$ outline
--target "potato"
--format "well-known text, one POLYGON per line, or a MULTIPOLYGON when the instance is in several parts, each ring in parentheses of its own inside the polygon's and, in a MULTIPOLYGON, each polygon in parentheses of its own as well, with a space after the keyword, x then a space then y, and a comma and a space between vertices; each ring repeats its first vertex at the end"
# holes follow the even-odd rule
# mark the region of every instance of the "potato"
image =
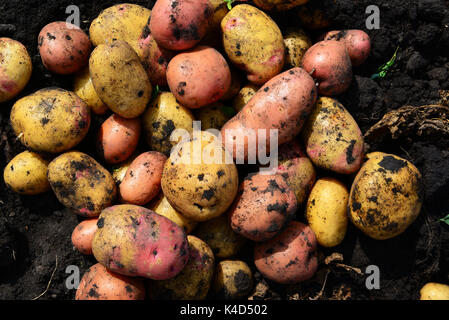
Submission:
POLYGON ((124 203, 128 203, 138 205, 142 205, 146 204, 159 194, 161 187, 161 181, 162 173, 167 157, 161 153, 154 151, 150 151, 140 155, 133 161, 128 169, 124 178, 119 187, 121 197, 124 203))
POLYGON ((371 49, 371 45, 370 38, 364 31, 360 30, 343 30, 341 31, 330 31, 325 35, 324 40, 334 40, 343 42, 347 50, 353 66, 360 66, 368 57, 371 49))
POLYGON ((87 65, 91 49, 91 43, 86 33, 77 26, 64 21, 58 21, 46 25, 39 34, 38 41, 38 45, 39 51, 43 65, 49 70, 54 73, 67 75, 76 72, 87 65))
POLYGON ((116 187, 113 179, 109 172, 90 156, 81 152, 71 151, 61 155, 51 161, 48 167, 47 177, 56 196, 61 203, 81 216, 90 217, 97 217, 103 209, 111 205, 116 195, 116 187))
MULTIPOLYGON (((300 131, 305 120, 308 116, 316 101, 317 93, 316 85, 311 77, 302 68, 294 68, 278 75, 266 83, 246 105, 241 111, 224 125, 221 131, 222 137, 227 150, 232 153, 235 159, 240 163, 243 159, 247 159, 249 155, 256 153, 258 148, 253 148, 249 151, 248 137, 257 134, 257 129, 263 129, 267 130, 278 129, 278 141, 279 145, 291 141, 300 131), (237 154, 237 150, 242 150, 244 151, 237 154)), ((267 151, 270 144, 270 131, 266 132, 266 139, 267 151)), ((258 144, 263 142, 258 141, 258 144)))
POLYGON ((309 48, 303 57, 302 62, 302 68, 313 76, 318 82, 318 91, 320 95, 333 96, 338 95, 346 91, 350 86, 352 79, 352 66, 351 61, 345 46, 342 42, 331 40, 326 41, 321 41, 309 48))
POLYGON ((116 184, 120 184, 123 180, 129 167, 134 160, 142 153, 138 151, 136 151, 125 161, 118 164, 112 166, 111 171, 110 171, 114 180, 116 184))
POLYGON ((161 92, 152 103, 143 116, 143 127, 145 134, 146 140, 151 149, 162 153, 169 157, 171 149, 180 141, 171 141, 170 137, 173 131, 177 129, 183 129, 190 133, 193 131, 193 125, 194 117, 191 111, 187 108, 179 104, 174 95, 170 92, 161 92))
POLYGON ((351 188, 348 209, 349 216, 354 225, 371 238, 378 240, 390 239, 402 233, 412 224, 419 214, 423 201, 423 184, 422 177, 418 169, 409 161, 394 155, 377 152, 366 161, 355 178, 351 188))
POLYGON ((284 36, 284 41, 286 50, 285 67, 288 69, 295 67, 301 67, 301 62, 304 55, 308 49, 312 46, 312 42, 305 32, 301 29, 292 28, 287 30, 287 32, 284 36))
POLYGON ((217 258, 229 258, 236 255, 246 241, 246 239, 232 230, 227 215, 221 215, 219 217, 200 223, 195 231, 195 235, 206 242, 211 248, 217 258))
POLYGON ((105 114, 109 110, 108 108, 99 97, 94 88, 92 82, 89 71, 89 67, 86 67, 76 74, 74 79, 73 90, 90 108, 92 112, 98 115, 105 114))
POLYGON ((150 22, 150 27, 151 33, 158 44, 167 49, 180 51, 192 48, 204 37, 213 17, 214 8, 209 0, 184 1, 176 0, 157 0, 152 10, 152 14, 150 22))
POLYGON ((311 228, 297 221, 292 221, 282 233, 265 242, 257 243, 254 249, 255 266, 261 272, 264 277, 281 284, 292 284, 301 282, 309 279, 316 273, 318 262, 316 250, 317 243, 316 238, 311 228))
POLYGON ((166 163, 164 169, 161 183, 163 192, 174 209, 178 211, 189 219, 200 222, 212 219, 221 215, 229 208, 236 195, 238 187, 238 175, 235 163, 225 161, 230 158, 216 136, 202 131, 198 138, 195 133, 192 138, 181 141, 166 163))
POLYGON ((212 17, 208 28, 205 35, 200 43, 200 44, 216 48, 217 50, 221 51, 223 45, 222 42, 221 36, 217 36, 221 34, 221 21, 229 11, 227 7, 227 3, 222 0, 209 0, 212 5, 214 9, 212 17))
POLYGON ((97 151, 102 158, 108 163, 115 164, 122 162, 129 158, 134 151, 135 151, 139 141, 141 126, 141 122, 139 118, 129 119, 123 118, 118 115, 114 114, 104 121, 99 130, 97 136, 97 151))
POLYGON ((117 40, 111 44, 102 44, 96 47, 91 56, 89 62, 89 68, 94 88, 102 101, 115 113, 125 118, 133 118, 137 117, 143 113, 151 97, 152 88, 145 70, 142 65, 137 55, 131 47, 125 42, 121 40, 117 40))
POLYGON ((228 90, 231 84, 231 73, 228 64, 222 55, 214 48, 203 46, 199 46, 194 49, 186 52, 180 53, 171 60, 167 68, 167 80, 170 90, 181 104, 189 108, 199 108, 213 103, 221 99, 228 90))
POLYGON ((320 97, 317 101, 316 105, 311 114, 306 121, 301 134, 308 156, 316 166, 342 174, 350 174, 358 171, 362 163, 364 150, 364 140, 361 131, 356 122, 347 110, 337 100, 327 97, 320 97))
POLYGON ((107 270, 105 267, 98 263, 88 269, 86 273, 83 276, 76 292, 75 300, 144 300, 145 296, 145 287, 142 279, 129 277, 116 274, 107 270))
POLYGON ((233 109, 219 102, 212 104, 212 105, 195 110, 195 118, 199 121, 201 121, 201 130, 205 131, 209 129, 215 129, 220 130, 223 126, 232 116, 235 113, 233 109))
POLYGON ((212 251, 208 245, 203 241, 195 236, 187 236, 190 254, 189 261, 182 271, 176 277, 166 280, 150 282, 150 298, 158 300, 201 300, 206 298, 213 276, 215 259, 212 251))
POLYGON ((308 0, 286 0, 288 1, 282 0, 254 0, 255 5, 263 10, 270 11, 270 10, 281 11, 286 11, 298 6, 302 5, 308 2, 308 0))
POLYGON ((254 174, 247 176, 240 186, 238 195, 228 213, 231 221, 231 228, 237 233, 253 241, 265 241, 273 237, 277 234, 288 224, 295 214, 297 209, 297 201, 294 192, 287 184, 284 178, 279 175, 254 174))
POLYGON ((420 300, 449 300, 449 286, 444 284, 431 282, 426 284, 421 288, 420 293, 420 300))
POLYGON ((10 116, 10 121, 15 133, 23 145, 37 152, 60 153, 68 150, 74 147, 83 140, 88 132, 91 120, 89 107, 75 93, 57 88, 46 88, 38 91, 17 101, 12 108, 10 116))
POLYGON ((116 205, 103 210, 98 221, 98 229, 94 237, 92 244, 93 253, 97 261, 113 272, 130 276, 136 276, 159 280, 172 278, 179 274, 188 262, 190 252, 186 236, 183 230, 170 220, 146 208, 133 205, 116 205))
POLYGON ((232 105, 236 112, 240 112, 246 104, 250 101, 252 97, 256 94, 260 87, 256 85, 252 84, 248 84, 244 86, 234 98, 232 104, 232 105))
POLYGON ((282 34, 279 28, 276 24, 267 14, 253 6, 245 4, 241 4, 234 7, 222 20, 221 25, 224 47, 227 55, 233 64, 246 72, 248 80, 253 84, 262 85, 276 75, 282 70, 285 59, 285 49, 282 34))
POLYGON ((72 243, 77 250, 83 254, 88 255, 92 255, 92 242, 95 233, 98 228, 97 225, 98 218, 94 218, 92 219, 88 219, 81 222, 76 226, 72 233, 71 239, 72 243))
POLYGON ((303 27, 314 30, 327 28, 331 25, 331 21, 324 11, 320 8, 315 6, 313 1, 310 1, 309 3, 300 7, 296 9, 296 13, 303 27))
POLYGON ((213 286, 213 290, 218 298, 229 300, 234 299, 244 299, 249 293, 253 286, 253 279, 251 271, 247 264, 245 262, 236 260, 226 260, 218 262, 214 277, 213 286))
POLYGON ((4 175, 3 175, 5 183, 10 189, 17 193, 27 195, 34 195, 46 192, 50 190, 50 185, 47 178, 47 173, 48 161, 44 160, 41 156, 33 152, 28 151, 24 151, 13 158, 6 166, 4 170, 4 175))
POLYGON ((318 244, 324 247, 333 247, 339 245, 343 240, 345 236, 348 222, 347 209, 349 193, 345 185, 334 178, 325 177, 319 179, 315 184, 309 196, 307 204, 306 215, 310 228, 315 232, 318 244))
POLYGON ((19 42, 10 38, 0 37, 0 56, 2 57, 0 60, 0 103, 7 101, 13 98, 22 91, 27 84, 31 76, 32 70, 32 62, 28 52, 25 46, 19 42))
POLYGON ((149 206, 149 210, 150 209, 158 214, 167 218, 174 222, 179 226, 184 229, 185 233, 189 234, 193 231, 197 224, 197 223, 193 221, 188 219, 181 214, 172 207, 165 196, 161 192, 159 197, 154 200, 149 206))

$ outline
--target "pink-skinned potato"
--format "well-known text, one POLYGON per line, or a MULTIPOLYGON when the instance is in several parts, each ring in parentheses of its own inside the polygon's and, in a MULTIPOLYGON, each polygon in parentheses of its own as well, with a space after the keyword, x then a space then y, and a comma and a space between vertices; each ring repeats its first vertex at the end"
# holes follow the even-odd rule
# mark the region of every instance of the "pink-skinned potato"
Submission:
POLYGON ((361 30, 357 30, 353 29, 353 30, 330 31, 324 36, 324 40, 334 40, 343 42, 347 50, 353 66, 360 66, 368 57, 370 53, 371 47, 371 43, 370 38, 368 34, 361 30))
POLYGON ((144 277, 156 280, 164 280, 174 277, 182 271, 189 259, 189 248, 187 238, 183 229, 170 220, 146 208, 138 206, 124 204, 126 205, 117 205, 104 209, 97 222, 98 229, 94 237, 92 244, 93 253, 98 262, 113 272, 128 276, 144 277))
POLYGON ((88 219, 81 222, 76 226, 72 233, 71 239, 72 243, 77 250, 83 254, 88 255, 92 255, 92 241, 95 233, 97 229, 97 223, 98 219, 94 218, 92 219, 88 219))

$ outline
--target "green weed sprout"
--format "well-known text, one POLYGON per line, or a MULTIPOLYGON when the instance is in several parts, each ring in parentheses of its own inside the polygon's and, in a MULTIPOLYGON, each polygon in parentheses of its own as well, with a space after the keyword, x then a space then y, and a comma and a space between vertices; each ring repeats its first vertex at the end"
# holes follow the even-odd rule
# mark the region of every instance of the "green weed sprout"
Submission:
POLYGON ((372 79, 380 78, 384 78, 386 75, 388 71, 393 65, 394 64, 396 59, 399 46, 398 46, 395 51, 394 55, 393 56, 389 61, 378 68, 378 73, 372 75, 371 78, 372 79))
POLYGON ((449 213, 447 216, 441 219, 438 220, 441 222, 443 222, 449 225, 449 213))

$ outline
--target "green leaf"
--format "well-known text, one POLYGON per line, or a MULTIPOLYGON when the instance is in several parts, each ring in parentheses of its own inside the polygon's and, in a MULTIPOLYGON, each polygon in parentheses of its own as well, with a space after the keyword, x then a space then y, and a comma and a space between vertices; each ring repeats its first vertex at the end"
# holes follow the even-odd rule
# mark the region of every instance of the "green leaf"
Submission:
POLYGON ((449 225, 449 213, 447 216, 441 219, 438 220, 441 222, 443 222, 449 225))
POLYGON ((394 54, 390 60, 384 64, 379 67, 377 71, 379 72, 377 73, 372 75, 371 78, 372 79, 380 78, 384 78, 387 74, 389 70, 394 64, 396 60, 397 54, 399 47, 400 46, 398 46, 395 51, 394 54))
POLYGON ((232 3, 235 1, 233 0, 223 0, 226 4, 227 2, 227 8, 230 10, 232 10, 232 3))
POLYGON ((159 85, 156 85, 153 91, 152 98, 151 97, 151 102, 155 100, 158 96, 160 92, 160 90, 159 85))

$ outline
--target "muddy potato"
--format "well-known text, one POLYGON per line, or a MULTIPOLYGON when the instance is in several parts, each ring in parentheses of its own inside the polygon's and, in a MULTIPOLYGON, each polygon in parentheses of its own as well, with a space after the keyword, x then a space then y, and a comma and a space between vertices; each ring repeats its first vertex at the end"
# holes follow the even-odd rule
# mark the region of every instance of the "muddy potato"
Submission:
POLYGON ((139 150, 136 150, 127 160, 118 164, 112 165, 110 169, 110 172, 116 184, 120 184, 123 180, 129 167, 131 164, 141 153, 139 150))
POLYGON ((149 79, 137 55, 131 47, 125 42, 121 40, 117 40, 111 44, 102 44, 96 47, 91 56, 89 62, 89 69, 93 85, 101 100, 115 113, 125 118, 133 118, 137 117, 143 113, 151 97, 152 89, 149 79))
POLYGON ((93 86, 88 67, 86 67, 75 75, 74 79, 73 90, 90 108, 93 113, 100 115, 107 113, 108 108, 99 97, 95 90, 93 86))
POLYGON ((191 50, 181 53, 175 56, 168 65, 167 70, 167 80, 170 90, 179 102, 186 107, 194 109, 209 105, 220 100, 229 89, 231 84, 231 74, 230 69, 224 57, 214 48, 203 46, 199 46, 191 50))
POLYGON ((234 98, 232 104, 233 107, 236 112, 240 112, 246 104, 250 101, 252 97, 256 94, 260 87, 256 85, 252 84, 248 84, 244 86, 234 98))
POLYGON ((361 30, 343 30, 339 31, 330 31, 325 35, 324 40, 333 40, 342 41, 345 45, 347 50, 353 66, 359 66, 368 58, 371 48, 371 43, 370 38, 367 33, 361 30))
POLYGON ((92 241, 95 233, 98 228, 97 223, 98 219, 94 218, 95 219, 88 219, 81 222, 76 226, 72 233, 71 239, 72 243, 77 250, 83 254, 88 255, 92 255, 92 241))
POLYGON ((193 231, 197 224, 197 223, 193 221, 188 219, 181 214, 172 207, 165 196, 161 192, 158 197, 147 207, 158 214, 163 216, 169 219, 174 222, 179 226, 184 229, 185 233, 189 234, 193 231))
POLYGON ((12 108, 10 116, 10 121, 15 133, 24 146, 32 150, 39 152, 58 153, 66 151, 74 147, 83 140, 89 130, 91 118, 89 108, 83 100, 78 97, 75 93, 57 88, 46 88, 38 91, 17 101, 12 108))
POLYGON ((50 185, 47 178, 47 172, 48 162, 39 155, 33 152, 28 151, 24 151, 13 158, 6 166, 4 170, 4 180, 6 185, 12 190, 17 193, 27 195, 34 195, 46 192, 50 190, 50 185))
POLYGON ((133 205, 116 205, 103 210, 98 220, 98 229, 94 237, 92 244, 93 253, 97 261, 113 272, 125 275, 143 277, 158 280, 165 280, 174 277, 182 271, 189 259, 189 248, 186 236, 183 229, 170 220, 146 208, 133 205))
POLYGON ((318 244, 324 247, 333 247, 339 245, 343 240, 346 233, 348 221, 347 212, 347 208, 349 193, 345 185, 339 181, 333 178, 324 177, 318 180, 315 184, 309 196, 307 204, 306 213, 307 220, 310 227, 314 232, 316 236, 318 244))
POLYGON ((116 195, 116 188, 115 183, 110 173, 91 157, 81 152, 73 151, 62 154, 51 161, 48 167, 47 177, 54 192, 59 201, 65 206, 82 216, 89 217, 97 217, 103 209, 111 205, 116 195))
POLYGON ((221 40, 221 21, 229 11, 227 7, 227 3, 222 0, 209 0, 212 5, 214 9, 212 17, 210 23, 209 28, 208 28, 204 37, 200 43, 201 44, 216 48, 217 50, 221 50, 223 45, 221 40))
POLYGON ((223 298, 228 300, 237 299, 244 299, 252 288, 253 284, 253 279, 251 270, 245 262, 236 260, 225 260, 218 263, 215 272, 213 284, 213 291, 218 298, 223 298))
POLYGON ((161 92, 143 115, 143 128, 146 140, 151 149, 162 153, 169 156, 172 149, 179 141, 171 141, 170 137, 173 131, 177 129, 182 129, 189 133, 193 132, 193 125, 194 117, 191 111, 187 108, 178 103, 175 96, 170 92, 161 92))
POLYGON ((47 69, 54 73, 67 75, 76 72, 87 65, 91 49, 91 43, 86 33, 77 26, 64 21, 60 21, 50 23, 43 28, 39 34, 38 41, 38 47, 42 62, 47 69))
POLYGON ((302 6, 296 9, 296 13, 303 27, 314 30, 327 28, 331 25, 331 21, 324 11, 318 7, 314 6, 314 1, 310 1, 309 3, 302 6))
POLYGON ((149 285, 151 289, 150 292, 150 298, 158 300, 201 300, 206 298, 212 281, 214 270, 214 265, 215 261, 213 253, 209 246, 204 241, 194 236, 187 236, 190 254, 189 261, 182 271, 175 277, 167 280, 157 281, 151 281, 149 285))
POLYGON ((98 263, 88 269, 81 279, 75 296, 75 300, 144 300, 145 296, 145 286, 142 279, 129 277, 113 273, 100 264, 98 263))
POLYGON ((140 155, 132 162, 127 171, 124 178, 119 187, 120 195, 123 202, 126 203, 138 205, 142 205, 146 204, 159 194, 161 187, 161 181, 162 173, 167 157, 161 153, 154 151, 149 151, 140 155))
POLYGON ((221 25, 225 52, 233 64, 246 72, 248 80, 252 83, 262 85, 281 71, 284 65, 285 57, 285 49, 284 42, 281 31, 274 21, 266 14, 262 11, 250 5, 242 4, 234 7, 222 20, 221 25))
POLYGON ((195 117, 197 121, 201 121, 201 130, 205 131, 209 129, 215 129, 220 130, 225 123, 235 114, 234 110, 232 108, 225 105, 222 103, 218 102, 208 106, 195 110, 195 117))
POLYGON ((304 55, 308 49, 312 46, 312 42, 304 30, 295 28, 290 28, 284 36, 285 50, 286 54, 285 63, 285 68, 288 69, 295 67, 301 67, 301 62, 304 55))
POLYGON ((27 84, 31 76, 32 70, 32 61, 25 46, 17 41, 9 38, 1 37, 0 42, 0 103, 7 101, 15 97, 19 93, 20 93, 27 84))
POLYGON ((257 243, 254 249, 255 266, 261 272, 264 277, 281 284, 292 284, 301 282, 309 279, 316 273, 318 262, 316 250, 317 243, 316 238, 311 228, 297 221, 292 221, 282 232, 273 238, 265 242, 257 243))
POLYGON ((412 163, 395 155, 377 152, 372 156, 368 156, 369 160, 365 162, 355 178, 351 188, 348 206, 348 214, 353 224, 371 238, 378 240, 390 239, 404 232, 415 220, 420 212, 423 200, 423 183, 421 174, 412 163))
POLYGON ((255 5, 263 10, 270 11, 270 10, 279 11, 286 11, 298 6, 302 5, 308 2, 308 0, 286 0, 288 1, 282 0, 254 0, 255 5))
POLYGON ((238 187, 238 175, 236 165, 232 162, 232 158, 228 155, 216 136, 206 132, 202 132, 180 142, 165 164, 162 179, 162 189, 170 204, 178 211, 189 219, 200 222, 212 219, 221 215, 229 208, 236 195, 238 187))
POLYGON ((349 174, 357 172, 362 164, 363 156, 364 139, 360 129, 354 119, 341 103, 334 99, 327 97, 319 97, 315 106, 305 123, 301 134, 308 156, 317 167, 343 174, 349 174))
POLYGON ((431 282, 426 284, 421 288, 420 293, 420 300, 449 300, 449 286, 444 284, 431 282))
POLYGON ((236 255, 246 241, 246 239, 232 230, 227 215, 221 215, 219 217, 200 223, 195 231, 195 235, 206 242, 211 248, 217 258, 229 258, 236 255))

